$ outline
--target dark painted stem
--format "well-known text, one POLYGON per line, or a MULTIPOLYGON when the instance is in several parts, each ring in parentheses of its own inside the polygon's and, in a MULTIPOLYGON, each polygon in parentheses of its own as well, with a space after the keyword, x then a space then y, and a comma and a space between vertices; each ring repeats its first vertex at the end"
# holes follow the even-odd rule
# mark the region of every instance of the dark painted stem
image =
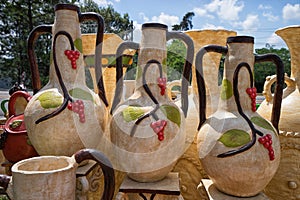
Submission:
POLYGON ((282 61, 278 55, 274 54, 265 54, 263 55, 255 55, 255 62, 265 62, 267 61, 275 63, 275 64, 277 68, 276 75, 277 73, 277 80, 276 85, 273 102, 272 112, 271 121, 273 125, 279 134, 279 130, 278 126, 280 118, 281 110, 282 97, 283 93, 284 83, 284 65, 282 61))
POLYGON ((203 76, 203 57, 206 52, 214 52, 219 53, 226 54, 228 50, 227 47, 220 46, 216 45, 209 45, 202 47, 197 54, 196 57, 195 64, 196 62, 196 74, 198 90, 199 100, 199 119, 198 132, 206 120, 206 95, 205 82, 203 76))
POLYGON ((252 136, 252 138, 250 142, 236 150, 232 150, 218 155, 218 157, 226 157, 235 155, 243 152, 249 149, 255 144, 256 140, 256 134, 263 136, 263 133, 262 133, 256 129, 251 121, 246 115, 243 111, 242 107, 240 103, 239 93, 238 88, 238 76, 239 72, 242 67, 246 67, 250 76, 250 87, 252 87, 254 86, 253 75, 249 64, 245 62, 241 62, 237 67, 234 73, 233 80, 233 88, 234 96, 238 111, 241 116, 245 119, 249 126, 251 130, 252 136))
POLYGON ((68 101, 73 101, 69 94, 65 85, 62 78, 58 65, 56 57, 56 41, 58 37, 58 36, 63 35, 67 37, 69 41, 71 46, 71 50, 74 50, 74 43, 73 43, 71 35, 68 32, 64 31, 58 31, 54 38, 53 45, 53 58, 55 70, 59 83, 63 93, 64 99, 62 104, 58 109, 51 113, 47 115, 42 117, 35 122, 37 124, 39 123, 55 116, 62 112, 67 106, 68 105, 68 101))
POLYGON ((115 179, 114 170, 112 165, 108 158, 102 153, 99 151, 92 149, 84 149, 75 153, 74 157, 77 163, 80 163, 85 160, 93 160, 97 162, 100 166, 102 170, 104 177, 104 191, 101 200, 112 200, 114 195, 115 185, 115 179))

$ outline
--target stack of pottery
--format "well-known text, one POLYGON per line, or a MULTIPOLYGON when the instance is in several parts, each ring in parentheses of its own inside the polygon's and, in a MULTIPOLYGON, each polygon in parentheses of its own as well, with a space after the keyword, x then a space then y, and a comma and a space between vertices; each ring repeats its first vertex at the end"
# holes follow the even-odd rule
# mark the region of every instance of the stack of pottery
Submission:
POLYGON ((261 192, 273 177, 278 167, 280 160, 280 145, 277 131, 280 112, 281 99, 283 80, 283 65, 278 56, 272 54, 260 56, 253 56, 253 50, 254 38, 246 36, 237 36, 227 38, 227 46, 209 45, 201 48, 196 57, 197 74, 197 81, 199 94, 200 122, 200 129, 197 140, 198 146, 199 156, 202 166, 217 189, 229 195, 241 197, 249 197, 254 196, 261 192), (277 69, 277 85, 275 93, 275 101, 272 123, 261 117, 256 111, 256 88, 254 87, 253 72, 254 61, 258 62, 267 61, 272 61, 276 63, 277 69), (225 54, 224 73, 219 98, 219 105, 217 111, 207 117, 206 112, 206 78, 203 72, 203 65, 202 61, 203 57, 206 52, 215 52, 225 54))
POLYGON ((107 123, 107 119, 108 113, 106 107, 108 104, 105 96, 105 92, 101 75, 101 55, 104 25, 104 22, 101 16, 95 13, 80 13, 78 6, 67 4, 59 4, 55 6, 55 21, 53 25, 42 25, 37 27, 30 33, 28 41, 28 52, 32 74, 33 88, 35 93, 29 102, 25 110, 25 121, 29 137, 34 147, 40 155, 60 155, 71 156, 77 151, 84 148, 95 148, 103 137, 104 130, 107 123), (80 27, 80 23, 87 20, 92 20, 98 23, 98 31, 96 36, 95 61, 97 84, 99 91, 98 95, 91 90, 86 86, 80 27), (52 51, 50 61, 49 83, 41 89, 39 78, 38 65, 37 67, 33 46, 36 39, 41 33, 52 33, 52 51))
MULTIPOLYGON (((280 121, 279 122, 280 139, 282 154, 279 169, 265 191, 268 196, 275 200, 286 199, 300 199, 300 172, 299 168, 300 162, 299 158, 300 156, 300 85, 300 69, 299 65, 300 61, 300 25, 296 26, 291 26, 280 29, 274 32, 285 41, 289 49, 291 58, 291 74, 289 78, 286 74, 285 77, 285 82, 287 86, 283 91, 283 95, 280 121)), ((267 76, 263 92, 266 99, 262 103, 258 109, 259 114, 270 120, 271 117, 271 113, 274 102, 273 95, 271 91, 271 87, 274 82, 276 82, 276 75, 267 76)))
POLYGON ((166 44, 167 40, 173 38, 182 40, 187 44, 189 56, 193 56, 193 47, 191 39, 183 33, 177 32, 167 32, 167 25, 156 23, 147 23, 142 25, 142 36, 141 43, 125 42, 120 45, 117 51, 117 69, 118 83, 114 100, 112 107, 112 117, 110 125, 110 131, 112 143, 116 146, 116 158, 119 162, 119 168, 123 171, 128 172, 128 176, 135 181, 144 182, 152 182, 160 180, 167 176, 172 169, 177 160, 184 153, 185 135, 185 115, 187 111, 187 90, 189 77, 192 60, 188 57, 184 69, 184 80, 183 86, 185 93, 182 94, 182 109, 177 106, 168 96, 166 91, 167 75, 166 56, 167 58, 166 44), (120 104, 123 86, 122 67, 122 57, 120 56, 125 49, 139 49, 138 63, 136 77, 135 91, 129 98, 120 104))

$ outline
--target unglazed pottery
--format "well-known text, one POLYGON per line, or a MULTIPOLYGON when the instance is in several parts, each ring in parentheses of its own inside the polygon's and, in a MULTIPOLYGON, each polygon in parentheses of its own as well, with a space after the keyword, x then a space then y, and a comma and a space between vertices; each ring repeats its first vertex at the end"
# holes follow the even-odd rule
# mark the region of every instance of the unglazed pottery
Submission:
POLYGON ((200 129, 197 140, 200 161, 204 169, 217 188, 221 191, 227 194, 240 197, 247 197, 254 196, 261 192, 273 177, 278 167, 280 159, 280 145, 278 137, 278 122, 280 114, 280 110, 283 81, 283 64, 279 57, 273 54, 258 56, 260 55, 253 56, 253 48, 254 38, 246 36, 228 37, 226 47, 214 45, 209 45, 201 48, 196 57, 197 75, 197 80, 199 96, 200 120, 200 129), (256 96, 256 88, 254 87, 253 72, 254 61, 257 62, 268 61, 272 61, 276 63, 278 80, 275 95, 275 101, 272 124, 268 121, 257 114, 255 98, 256 96), (216 112, 207 117, 205 113, 206 101, 205 79, 202 67, 202 59, 205 52, 211 51, 225 54, 224 73, 220 93, 219 106, 216 112))
POLYGON ((153 182, 163 179, 172 169, 178 158, 183 154, 185 141, 185 115, 188 107, 187 96, 188 83, 193 53, 193 49, 192 40, 185 34, 178 32, 168 32, 166 25, 155 23, 147 23, 142 25, 142 37, 140 45, 132 42, 125 42, 120 45, 117 51, 117 75, 118 79, 116 92, 112 108, 112 119, 110 125, 110 132, 112 143, 119 149, 116 156, 122 171, 128 172, 128 176, 136 181, 143 182, 153 182), (166 82, 167 84, 167 76, 166 55, 167 57, 166 44, 167 40, 173 38, 183 40, 188 47, 186 63, 183 72, 183 82, 182 109, 172 102, 167 93, 166 82), (133 94, 125 102, 120 103, 123 91, 122 65, 122 52, 127 48, 139 50, 135 90, 133 94))
POLYGON ((25 110, 25 121, 29 137, 34 147, 40 155, 61 155, 70 156, 80 149, 87 148, 95 148, 102 138, 106 123, 108 113, 106 108, 107 104, 101 74, 101 54, 103 35, 103 20, 101 16, 95 13, 85 13, 81 14, 77 6, 66 4, 59 4, 55 6, 55 23, 53 25, 42 25, 37 27, 30 33, 28 41, 28 52, 31 66, 33 86, 35 94, 29 102, 25 110), (93 20, 97 22, 98 26, 95 53, 95 64, 96 74, 99 92, 98 95, 91 90, 86 85, 82 49, 82 44, 79 21, 93 20), (40 90, 39 74, 33 49, 34 42, 40 34, 45 32, 52 33, 53 37, 50 64, 49 83, 40 90))
MULTIPOLYGON (((300 142, 299 144, 300 136, 300 97, 300 52, 300 25, 296 26, 290 26, 278 29, 275 33, 283 39, 289 48, 291 59, 291 76, 285 75, 285 79, 286 87, 283 92, 282 105, 279 126, 279 132, 282 154, 279 168, 272 180, 265 190, 266 194, 275 200, 286 199, 300 199, 300 172, 299 168, 300 162, 300 142)), ((268 119, 270 119, 273 105, 273 95, 271 91, 271 87, 276 80, 276 75, 266 77, 263 93, 266 99, 262 103, 258 109, 258 113, 268 119)))
MULTIPOLYGON (((197 187, 201 179, 208 177, 204 171, 198 158, 196 138, 198 132, 197 129, 199 121, 198 112, 198 92, 196 80, 196 74, 195 61, 194 59, 192 70, 192 79, 188 94, 189 104, 186 120, 188 122, 188 126, 186 126, 186 150, 182 157, 178 161, 174 167, 174 171, 179 172, 181 177, 181 193, 186 200, 201 199, 197 187)), ((205 77, 207 77, 206 82, 207 115, 209 115, 216 111, 218 106, 220 86, 218 84, 220 59, 221 59, 221 54, 209 52, 203 58, 203 72, 205 77)), ((184 32, 193 39, 194 47, 194 58, 201 47, 210 44, 225 46, 227 37, 236 35, 236 32, 227 30, 191 30, 184 32)), ((179 106, 182 104, 179 98, 174 102, 179 106)), ((177 81, 176 85, 180 85, 180 81, 177 81)), ((171 81, 170 86, 173 85, 171 81)))
POLYGON ((61 156, 42 156, 23 160, 18 162, 12 166, 12 176, 0 175, 0 185, 4 188, 11 199, 18 200, 48 200, 52 199, 55 200, 62 199, 75 200, 76 178, 76 171, 78 164, 85 160, 94 160, 101 166, 104 177, 104 191, 101 200, 110 200, 113 198, 114 190, 114 171, 110 162, 105 155, 98 151, 91 149, 85 149, 77 152, 71 157, 61 156))

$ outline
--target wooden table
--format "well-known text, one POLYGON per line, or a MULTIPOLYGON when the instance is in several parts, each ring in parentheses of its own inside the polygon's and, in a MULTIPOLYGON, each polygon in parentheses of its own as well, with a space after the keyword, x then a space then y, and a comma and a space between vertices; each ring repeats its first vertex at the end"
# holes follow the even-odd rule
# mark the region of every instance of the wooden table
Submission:
POLYGON ((173 199, 180 199, 184 200, 180 194, 179 178, 178 173, 169 173, 167 177, 160 181, 156 182, 145 183, 137 182, 131 179, 126 176, 123 181, 119 189, 119 193, 117 198, 124 199, 130 199, 127 194, 138 194, 143 200, 147 200, 147 196, 150 196, 150 200, 156 199, 160 199, 160 195, 165 196, 163 197, 168 196, 173 199))

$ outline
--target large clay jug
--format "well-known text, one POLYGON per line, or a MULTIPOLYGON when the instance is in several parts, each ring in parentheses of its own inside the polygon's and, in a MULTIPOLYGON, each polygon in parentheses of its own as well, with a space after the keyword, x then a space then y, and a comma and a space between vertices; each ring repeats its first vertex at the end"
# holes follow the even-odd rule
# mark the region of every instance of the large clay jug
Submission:
POLYGON ((190 72, 193 56, 193 44, 191 39, 183 33, 179 32, 167 32, 167 25, 156 23, 147 23, 142 25, 142 36, 141 43, 125 42, 120 45, 117 51, 117 73, 118 79, 114 101, 112 107, 112 119, 110 125, 110 132, 112 143, 117 146, 118 152, 116 156, 122 171, 128 172, 128 176, 136 181, 145 182, 151 182, 163 179, 172 169, 176 161, 182 154, 184 150, 185 138, 185 117, 188 105, 187 96, 190 72), (170 39, 181 39, 187 46, 187 56, 185 65, 183 70, 182 85, 182 108, 178 107, 169 97, 166 90, 167 75, 166 56, 167 58, 166 43, 170 39), (122 65, 122 53, 126 48, 133 49, 138 49, 138 61, 135 90, 133 94, 126 100, 122 103, 120 103, 123 91, 122 65))
POLYGON ((25 121, 29 137, 34 147, 40 155, 61 155, 70 156, 80 149, 85 148, 95 148, 101 139, 105 128, 108 113, 106 108, 107 104, 101 74, 101 54, 103 35, 104 22, 102 17, 95 13, 80 13, 79 9, 76 5, 62 4, 55 5, 55 21, 53 25, 44 25, 37 27, 30 33, 28 41, 28 51, 32 74, 33 87, 35 94, 29 102, 25 110, 25 121), (98 28, 96 43, 95 62, 96 74, 98 82, 99 96, 86 86, 82 49, 82 43, 80 29, 80 21, 93 20, 97 22, 98 28), (45 32, 52 33, 52 51, 50 61, 49 83, 40 90, 40 85, 38 69, 33 49, 34 42, 38 36, 45 32))
POLYGON ((260 55, 253 56, 253 48, 254 38, 246 36, 228 37, 226 47, 214 45, 209 45, 201 48, 196 57, 198 91, 200 100, 199 105, 200 122, 199 127, 200 129, 197 140, 200 160, 203 167, 214 184, 221 191, 230 195, 242 197, 248 197, 256 195, 263 190, 272 178, 278 167, 280 159, 280 145, 278 137, 278 123, 279 119, 282 94, 283 80, 283 64, 279 57, 273 54, 258 56, 260 55), (278 80, 274 98, 276 99, 272 116, 272 124, 257 114, 255 98, 256 96, 256 88, 254 87, 253 72, 254 62, 261 62, 264 61, 274 61, 277 67, 277 76, 278 80), (211 51, 226 54, 224 68, 224 72, 220 94, 219 105, 218 110, 214 113, 206 118, 205 110, 206 106, 206 99, 205 78, 203 75, 202 60, 204 54, 211 51))
POLYGON ((12 176, 0 175, 0 186, 3 187, 11 199, 18 200, 55 200, 64 199, 73 200, 78 199, 75 197, 76 181, 76 171, 78 164, 86 160, 94 160, 100 165, 104 176, 104 191, 101 200, 110 200, 113 198, 115 185, 114 176, 114 170, 110 161, 104 154, 99 151, 92 149, 84 149, 74 153, 73 157, 61 156, 44 156, 26 159, 18 162, 12 166, 12 176))
MULTIPOLYGON (((300 156, 300 81, 300 36, 300 25, 297 26, 291 26, 280 29, 278 29, 275 33, 283 39, 289 48, 291 59, 291 74, 289 78, 286 74, 285 77, 285 82, 287 87, 283 90, 283 95, 279 127, 279 132, 282 154, 279 167, 274 177, 266 189, 265 193, 273 199, 300 199, 300 172, 299 168, 300 162, 299 156, 300 156)), ((270 119, 273 105, 273 95, 271 91, 271 87, 276 80, 276 75, 266 77, 263 94, 266 98, 259 107, 257 112, 265 118, 270 119)))

